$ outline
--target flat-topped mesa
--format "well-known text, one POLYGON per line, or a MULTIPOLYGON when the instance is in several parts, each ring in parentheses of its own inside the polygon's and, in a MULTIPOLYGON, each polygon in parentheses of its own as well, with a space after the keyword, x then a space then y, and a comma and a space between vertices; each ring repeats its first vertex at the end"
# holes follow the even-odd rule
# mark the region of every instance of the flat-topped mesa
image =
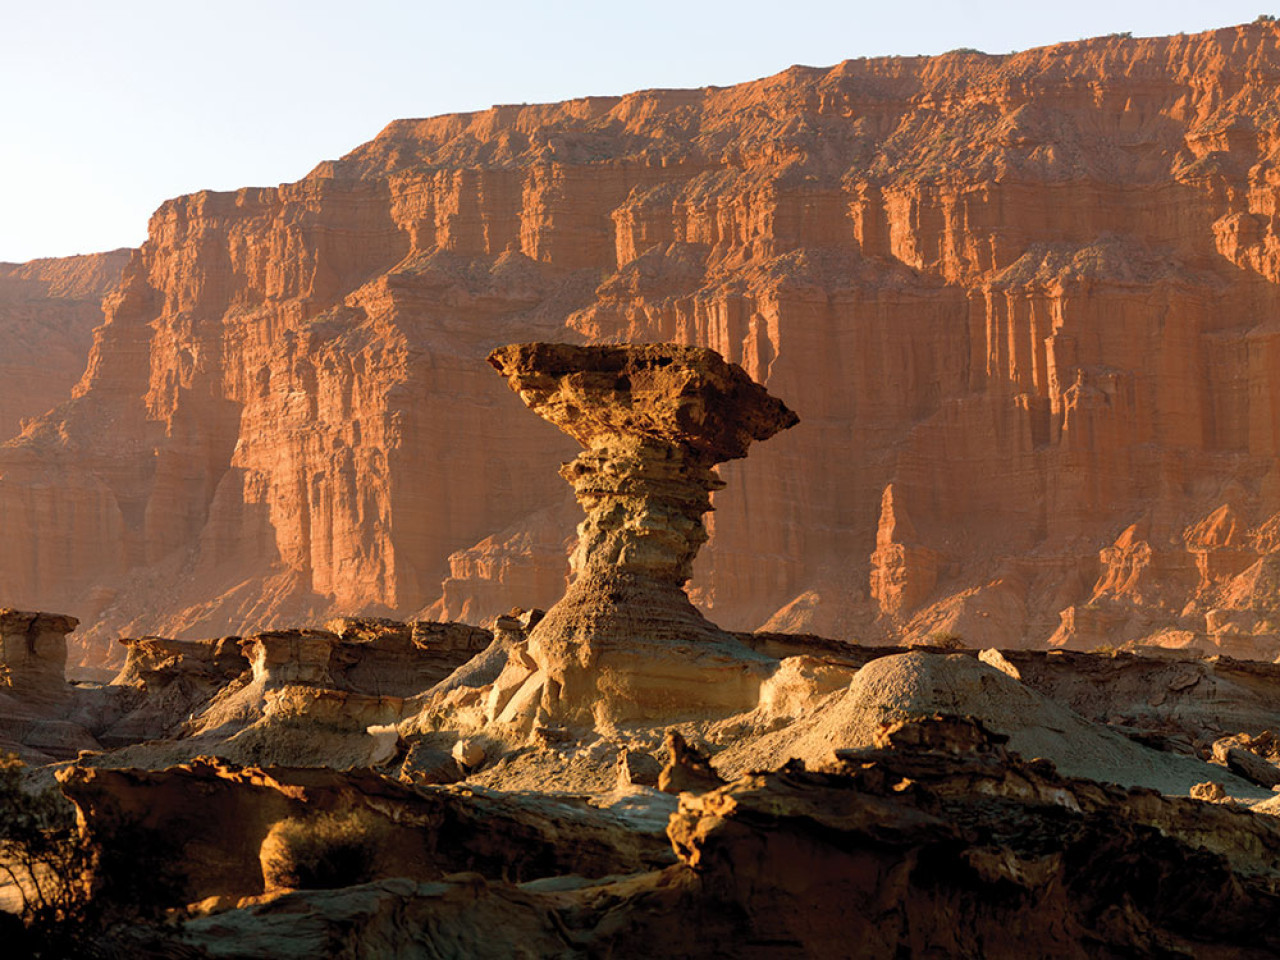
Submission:
POLYGON ((669 344, 580 346, 534 342, 495 349, 488 359, 531 409, 579 441, 586 450, 562 469, 586 514, 571 561, 572 581, 565 595, 528 636, 529 663, 512 663, 490 699, 489 720, 524 724, 537 716, 564 721, 614 721, 723 712, 752 707, 771 664, 701 616, 684 592, 697 551, 707 539, 701 516, 711 508, 710 493, 724 485, 712 468, 716 463, 745 456, 750 444, 797 424, 798 417, 739 368, 707 348, 669 344))
POLYGON ((80 624, 76 618, 64 615, 0 608, 0 686, 31 690, 37 688, 59 693, 64 692, 66 686, 65 671, 67 656, 66 636, 80 624))
POLYGON ((488 359, 532 410, 580 442, 586 450, 561 469, 586 513, 570 566, 575 577, 594 572, 638 573, 682 586, 690 578, 694 556, 707 538, 701 517, 711 508, 710 493, 724 485, 711 468, 718 462, 745 457, 751 442, 768 438, 798 422, 796 415, 737 367, 707 348, 670 344, 580 346, 549 343, 507 345, 492 352, 488 359))

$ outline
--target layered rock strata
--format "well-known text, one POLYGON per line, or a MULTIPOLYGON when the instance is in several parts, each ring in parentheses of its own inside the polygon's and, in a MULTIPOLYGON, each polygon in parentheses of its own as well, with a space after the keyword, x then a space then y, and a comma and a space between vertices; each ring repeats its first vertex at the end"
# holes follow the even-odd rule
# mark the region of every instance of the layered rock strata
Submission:
POLYGON ((86 366, 93 340, 92 330, 103 321, 102 298, 118 280, 133 251, 124 249, 102 254, 32 261, 24 264, 0 263, 0 356, 0 444, 20 434, 25 421, 36 418, 66 400, 86 366))
POLYGON ((724 485, 712 469, 716 463, 745 457, 749 446, 797 423, 796 415, 736 367, 705 348, 666 344, 635 346, 580 346, 534 343, 496 349, 488 359, 533 411, 576 439, 585 451, 561 469, 586 513, 571 560, 572 581, 565 595, 530 632, 526 649, 531 664, 522 680, 510 664, 504 678, 512 692, 494 718, 506 722, 537 714, 556 720, 622 720, 640 717, 676 717, 710 708, 728 712, 753 706, 769 663, 705 620, 683 592, 698 550, 707 539, 701 516, 711 509, 710 493, 724 485))
POLYGON ((105 744, 117 745, 152 738, 174 738, 177 742, 151 752, 139 747, 125 762, 147 765, 177 762, 204 753, 244 762, 287 762, 340 766, 384 762, 397 753, 397 737, 390 725, 401 718, 410 700, 436 684, 489 645, 491 633, 465 624, 400 622, 373 618, 341 618, 326 623, 327 629, 282 630, 214 641, 130 641, 130 662, 114 682, 114 688, 138 691, 125 697, 130 711, 102 734, 105 744), (174 653, 155 664, 150 663, 160 651, 174 653))
POLYGON ((243 653, 240 638, 230 637, 211 640, 177 640, 159 637, 122 638, 120 642, 127 650, 125 664, 112 681, 113 685, 145 687, 152 684, 165 684, 181 678, 185 680, 206 680, 213 684, 224 684, 249 669, 249 663, 243 653))
POLYGON ((22 691, 61 692, 66 685, 67 635, 76 629, 80 621, 73 617, 47 613, 0 609, 0 685, 22 691))
POLYGON ((407 697, 427 690, 487 647, 493 637, 490 631, 464 624, 432 622, 402 623, 386 619, 341 618, 327 622, 328 629, 270 631, 254 635, 239 642, 240 651, 256 682, 268 687, 295 684, 327 687, 372 695, 407 697))
POLYGON ((14 754, 28 764, 41 764, 74 758, 82 750, 96 750, 100 745, 91 732, 92 722, 79 714, 84 698, 77 697, 75 689, 66 681, 67 637, 77 626, 76 618, 52 613, 0 608, 0 755, 14 754))
POLYGON ((294 630, 208 640, 178 640, 156 637, 121 640, 127 651, 125 665, 108 684, 65 681, 66 633, 75 627, 74 617, 0 609, 0 677, 0 752, 13 752, 32 765, 75 758, 82 750, 100 754, 94 762, 112 765, 115 751, 124 751, 123 764, 164 766, 204 753, 255 761, 267 756, 323 765, 386 760, 398 750, 394 730, 375 738, 367 728, 399 720, 406 701, 432 687, 489 644, 491 632, 464 624, 344 618, 327 622, 328 629, 294 630))
POLYGON ((564 586, 563 528, 545 519, 564 499, 552 471, 573 444, 508 407, 482 362, 491 348, 517 339, 686 342, 713 347, 795 408, 804 422, 747 461, 730 464, 690 592, 718 622, 742 631, 787 610, 787 628, 843 636, 958 634, 975 646, 1042 646, 1067 620, 1061 641, 1084 647, 1178 631, 1182 642, 1240 652, 1279 650, 1267 586, 1275 555, 1266 539, 1248 547, 1262 566, 1242 582, 1237 543, 1187 536, 1224 504, 1255 532, 1280 510, 1278 191, 1280 28, 1268 21, 1190 36, 1092 39, 1000 56, 969 51, 801 68, 727 88, 660 90, 397 122, 348 155, 280 188, 200 193, 166 202, 107 304, 85 376, 65 405, 0 452, 0 579, 9 605, 70 611, 87 624, 76 636, 244 634, 354 611, 485 618, 515 605, 548 607, 564 586), (1189 566, 1205 549, 1218 557, 1203 570, 1189 566))

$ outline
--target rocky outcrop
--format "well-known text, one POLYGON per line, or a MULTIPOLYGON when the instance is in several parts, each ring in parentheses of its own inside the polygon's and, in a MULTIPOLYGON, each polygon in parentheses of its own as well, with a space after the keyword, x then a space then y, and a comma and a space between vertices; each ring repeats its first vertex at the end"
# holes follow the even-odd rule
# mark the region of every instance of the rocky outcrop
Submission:
POLYGON ((1278 821, 1232 809, 1063 778, 1048 765, 1007 758, 998 745, 984 745, 952 720, 946 735, 898 733, 898 749, 850 753, 819 772, 793 766, 773 773, 753 774, 709 793, 684 796, 668 831, 682 860, 697 874, 700 889, 743 911, 740 942, 770 944, 783 955, 840 957, 856 942, 861 956, 886 958, 935 950, 952 957, 1083 956, 1082 943, 1094 944, 1104 953, 1197 953, 1209 944, 1259 958, 1276 949, 1273 933, 1251 920, 1275 901, 1273 852, 1280 843, 1278 821), (1175 883, 1182 895, 1165 896, 1175 883))
POLYGON ((408 699, 429 689, 490 644, 491 633, 465 624, 429 622, 406 623, 378 618, 338 618, 319 628, 263 632, 246 638, 192 641, 149 638, 122 641, 129 648, 127 663, 107 689, 85 693, 105 701, 85 711, 90 725, 104 746, 116 748, 151 740, 174 741, 153 747, 139 746, 111 764, 165 766, 203 753, 245 762, 275 762, 341 766, 384 762, 398 750, 394 729, 376 736, 370 730, 399 720, 408 699))
POLYGON ((716 757, 716 766, 722 775, 738 775, 749 770, 775 768, 794 758, 814 766, 828 759, 833 750, 864 748, 877 744, 884 723, 938 714, 975 717, 994 734, 1008 738, 1009 749, 1024 756, 1045 758, 1069 775, 1186 796, 1192 786, 1216 774, 1234 797, 1256 800, 1266 795, 1253 784, 1206 764, 1202 757, 1152 749, 1097 721, 1093 721, 973 656, 914 651, 876 658, 858 671, 842 691, 813 701, 787 724, 758 738, 741 738, 716 757))
POLYGON ((91 723, 76 714, 80 701, 66 679, 67 637, 79 624, 73 616, 0 608, 0 755, 14 753, 25 763, 41 764, 74 758, 81 750, 97 750, 99 744, 89 730, 91 723))
POLYGON ((1280 785, 1280 767, 1273 762, 1278 759, 1273 731, 1265 731, 1257 739, 1245 734, 1222 738, 1213 744, 1212 753, 1214 761, 1223 765, 1237 775, 1268 789, 1273 789, 1280 785))
POLYGON ((656 785, 661 792, 676 794, 688 791, 701 793, 724 784, 724 780, 714 771, 706 754, 687 743, 679 732, 674 730, 667 733, 665 745, 669 760, 657 776, 656 785))
POLYGON ((69 766, 57 773, 63 791, 79 809, 84 839, 95 851, 94 874, 89 880, 105 898, 126 903, 134 895, 152 912, 215 898, 226 905, 276 889, 343 887, 391 877, 431 880, 466 871, 518 881, 567 874, 590 876, 637 872, 671 861, 666 838, 635 831, 613 816, 575 800, 487 794, 460 788, 413 787, 370 771, 239 767, 205 758, 160 771, 69 766))
POLYGON ((1098 555, 1100 574, 1086 603, 1062 610, 1060 627, 1050 639, 1050 645, 1087 649, 1098 646, 1156 645, 1172 649, 1207 650, 1243 659, 1275 660, 1280 654, 1280 606, 1275 599, 1280 582, 1280 514, 1271 515, 1253 526, 1242 511, 1224 503, 1163 542, 1148 521, 1132 525, 1098 555))
POLYGON ((341 618, 328 622, 328 629, 270 631, 248 637, 238 644, 256 682, 267 687, 299 684, 326 687, 377 696, 409 697, 427 690, 488 646, 492 638, 491 632, 465 624, 432 622, 402 623, 385 619, 341 618))
POLYGON ((1004 655, 1016 668, 1025 684, 1090 719, 1105 723, 1135 739, 1167 751, 1210 759, 1212 745, 1226 735, 1245 733, 1255 736, 1280 728, 1280 710, 1276 707, 1280 693, 1280 665, 1241 661, 1219 656, 1206 658, 1150 647, 1142 654, 1118 652, 1107 656, 1067 652, 1006 651, 1004 655))
POLYGON ((76 618, 62 615, 0 608, 0 685, 22 692, 62 693, 66 685, 67 637, 80 624, 76 618))
POLYGON ((906 512, 895 500, 892 483, 885 488, 881 501, 875 549, 871 557, 870 594, 884 616, 895 617, 918 609, 933 592, 938 582, 941 557, 937 551, 917 545, 918 536, 906 512))
POLYGON ((226 683, 249 669, 249 662, 242 652, 240 638, 231 637, 208 640, 177 640, 159 637, 122 638, 120 642, 127 650, 125 665, 111 682, 115 685, 134 685, 143 686, 167 683, 180 678, 206 680, 215 685, 226 683))
POLYGON ((490 632, 464 624, 431 622, 409 623, 369 618, 341 618, 326 623, 327 627, 205 640, 176 640, 154 636, 120 641, 127 651, 125 665, 109 684, 65 681, 63 673, 66 650, 64 633, 73 629, 75 618, 0 609, 0 635, 4 683, 0 684, 0 752, 13 752, 32 765, 72 759, 89 750, 102 765, 167 766, 205 753, 246 761, 342 766, 386 762, 400 749, 394 728, 369 731, 401 719, 408 699, 431 688, 491 642, 490 632))
POLYGON ((190 721, 204 710, 219 694, 248 674, 250 664, 241 651, 240 638, 232 637, 209 640, 177 640, 155 637, 121 639, 127 651, 125 664, 107 687, 79 692, 81 698, 90 701, 79 710, 104 748, 114 749, 146 741, 176 738, 190 732, 190 721))
POLYGON ((710 709, 728 713, 754 706, 768 662, 704 619, 681 589, 692 575, 694 558, 707 537, 701 518, 711 507, 711 492, 724 485, 712 468, 716 463, 745 457, 749 446, 797 423, 796 416, 740 370, 708 349, 670 344, 635 346, 580 346, 534 343, 500 348, 489 360, 531 409, 580 442, 586 450, 561 469, 586 513, 570 563, 573 578, 565 595, 529 633, 523 680, 509 665, 506 674, 512 693, 495 718, 507 723, 540 715, 555 721, 613 721, 647 717, 677 717, 710 709))
POLYGON ((325 624, 340 640, 331 657, 329 670, 339 687, 367 694, 407 697, 423 692, 447 677, 486 648, 493 639, 493 632, 464 623, 429 621, 414 621, 406 624, 384 619, 342 618, 325 624))
MULTIPOLYGON (((479 620, 516 605, 548 607, 562 590, 564 529, 545 518, 564 498, 552 471, 573 444, 510 406, 482 361, 493 347, 519 339, 688 342, 714 348, 795 409, 803 422, 744 462, 729 464, 689 591, 718 623, 748 630, 787 608, 787 629, 852 636, 958 634, 973 646, 1043 646, 1071 610, 1074 645, 1187 629, 1199 645, 1270 633, 1262 605, 1200 594, 1183 533, 1226 504, 1254 531, 1277 513, 1276 315, 1280 305, 1274 124, 1280 27, 1263 22, 1194 35, 1139 39, 1107 37, 995 57, 970 52, 803 67, 734 87, 638 93, 397 122, 354 152, 280 188, 194 194, 165 203, 107 306, 86 374, 69 403, 0 453, 0 580, 10 605, 71 611, 90 627, 82 636, 246 634, 356 611, 406 616, 432 606, 479 620), (1094 591, 1147 561, 1180 575, 1164 602, 1094 591), (1099 559, 1135 523, 1130 558, 1099 559), (491 585, 496 578, 531 594, 515 597, 491 585), (1178 619, 1193 599, 1199 626, 1178 619)), ((1238 578, 1225 554, 1204 569, 1211 582, 1238 578)))
MULTIPOLYGON (((1115 735, 1163 753, 1210 763, 1224 762, 1216 751, 1271 742, 1272 732, 1280 729, 1280 665, 1150 647, 1106 652, 995 650, 953 652, 933 647, 906 648, 850 645, 793 635, 744 634, 740 637, 760 651, 781 659, 779 670, 763 685, 758 714, 780 726, 751 747, 732 746, 717 762, 742 770, 732 759, 735 753, 746 753, 757 766, 778 765, 793 755, 818 760, 843 737, 864 746, 875 742, 877 724, 890 712, 966 711, 979 715, 1002 734, 1033 731, 1034 745, 1018 740, 1014 748, 1053 759, 1069 772, 1155 786, 1161 781, 1149 778, 1162 764, 1155 754, 1118 745, 1115 735), (812 739, 810 753, 796 749, 795 738, 812 732, 811 720, 823 714, 844 716, 812 739), (1046 737, 1065 730, 1074 731, 1055 746, 1046 737), (885 659, 891 661, 861 676, 858 669, 885 659), (838 698, 846 706, 824 701, 848 687, 838 698), (1069 711, 1052 719, 1042 711, 1069 711), (781 724, 804 720, 789 732, 781 724), (1112 746, 1096 743, 1100 732, 1112 746), (994 677, 983 665, 1009 678, 994 677), (1099 760, 1111 770, 1102 774, 1099 760)), ((1198 776, 1217 775, 1211 766, 1182 767, 1180 793, 1198 776)), ((1280 759, 1262 749, 1263 760, 1280 759)))
POLYGON ((123 249, 104 254, 37 260, 22 264, 0 263, 0 366, 0 444, 20 433, 24 422, 45 413, 66 399, 85 368, 93 339, 92 330, 103 321, 102 298, 119 279, 132 251, 123 249))
MULTIPOLYGON (((405 823, 417 823, 423 809, 435 810, 428 833, 442 844, 415 867, 418 877, 467 862, 477 871, 430 880, 383 880, 328 890, 275 891, 232 903, 225 897, 200 904, 195 917, 154 932, 152 945, 135 956, 330 956, 365 957, 372 943, 390 954, 509 956, 524 952, 567 957, 849 957, 889 958, 934 954, 990 958, 1178 955, 1265 958, 1280 948, 1267 918, 1275 908, 1280 820, 1221 804, 1170 798, 1061 776, 1047 763, 1021 761, 969 717, 939 716, 884 731, 882 747, 844 754, 816 771, 792 764, 705 791, 684 793, 666 829, 679 863, 605 878, 599 873, 636 863, 635 855, 612 850, 602 860, 592 839, 620 834, 589 832, 579 839, 580 862, 559 855, 544 859, 537 808, 478 795, 467 799, 481 815, 452 820, 466 808, 455 788, 412 794, 360 774, 325 779, 292 771, 238 771, 200 766, 157 774, 120 773, 120 786, 148 828, 188 804, 218 812, 237 796, 246 815, 232 821, 216 812, 196 827, 200 839, 221 825, 244 844, 192 844, 193 856, 177 865, 185 874, 166 902, 211 889, 245 889, 223 877, 220 865, 239 858, 259 887, 257 851, 272 847, 266 823, 290 811, 293 793, 311 795, 325 811, 308 811, 314 821, 379 801, 378 818, 394 813, 405 823)), ((118 804, 94 805, 104 786, 72 768, 63 778, 85 813, 90 838, 117 858, 118 804)), ((418 837, 383 852, 398 857, 423 849, 418 837)))

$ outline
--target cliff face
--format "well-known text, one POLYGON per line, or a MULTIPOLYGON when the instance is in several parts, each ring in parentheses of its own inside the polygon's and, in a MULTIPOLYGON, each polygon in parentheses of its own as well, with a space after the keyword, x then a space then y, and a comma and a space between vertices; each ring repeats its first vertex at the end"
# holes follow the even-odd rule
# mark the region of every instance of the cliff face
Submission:
POLYGON ((92 636, 120 631, 210 635, 328 611, 491 614, 496 606, 550 604, 563 581, 564 497, 553 467, 574 454, 572 442, 529 417, 482 361, 495 345, 529 339, 675 341, 711 346, 785 400, 802 422, 745 461, 727 465, 691 591, 722 625, 947 634, 1004 646, 1162 635, 1169 641, 1280 647, 1265 601, 1280 500, 1280 167, 1280 27, 1266 22, 1191 37, 1091 40, 1001 57, 969 53, 802 68, 733 88, 643 93, 394 123, 369 144, 285 187, 183 197, 164 204, 114 294, 74 399, 0 451, 0 579, 10 604, 75 612, 92 636), (494 574, 532 595, 494 589, 494 574))
POLYGON ((92 329, 103 321, 101 301, 106 290, 117 281, 129 257, 129 250, 118 250, 111 253, 33 261, 23 264, 0 264, 0 381, 0 443, 19 434, 23 420, 36 417, 63 401, 83 371, 92 341, 92 329))

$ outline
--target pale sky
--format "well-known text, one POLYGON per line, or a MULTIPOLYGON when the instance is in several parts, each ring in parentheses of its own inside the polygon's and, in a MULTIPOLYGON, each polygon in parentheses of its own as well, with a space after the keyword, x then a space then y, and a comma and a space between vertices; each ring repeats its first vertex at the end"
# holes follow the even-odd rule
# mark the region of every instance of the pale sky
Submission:
POLYGON ((795 0, 716 2, 693 0, 517 0, 426 2, 383 0, 0 0, 0 263, 140 245, 150 213, 166 198, 199 190, 271 185, 300 179, 321 160, 336 158, 369 139, 392 119, 483 109, 495 103, 543 102, 653 88, 727 85, 768 76, 796 63, 822 67, 860 56, 932 54, 964 46, 999 53, 1115 32, 1146 36, 1200 31, 1254 20, 1260 12, 1275 13, 1276 0, 1079 0, 1061 3, 1021 0, 895 3, 890 0, 795 0))

